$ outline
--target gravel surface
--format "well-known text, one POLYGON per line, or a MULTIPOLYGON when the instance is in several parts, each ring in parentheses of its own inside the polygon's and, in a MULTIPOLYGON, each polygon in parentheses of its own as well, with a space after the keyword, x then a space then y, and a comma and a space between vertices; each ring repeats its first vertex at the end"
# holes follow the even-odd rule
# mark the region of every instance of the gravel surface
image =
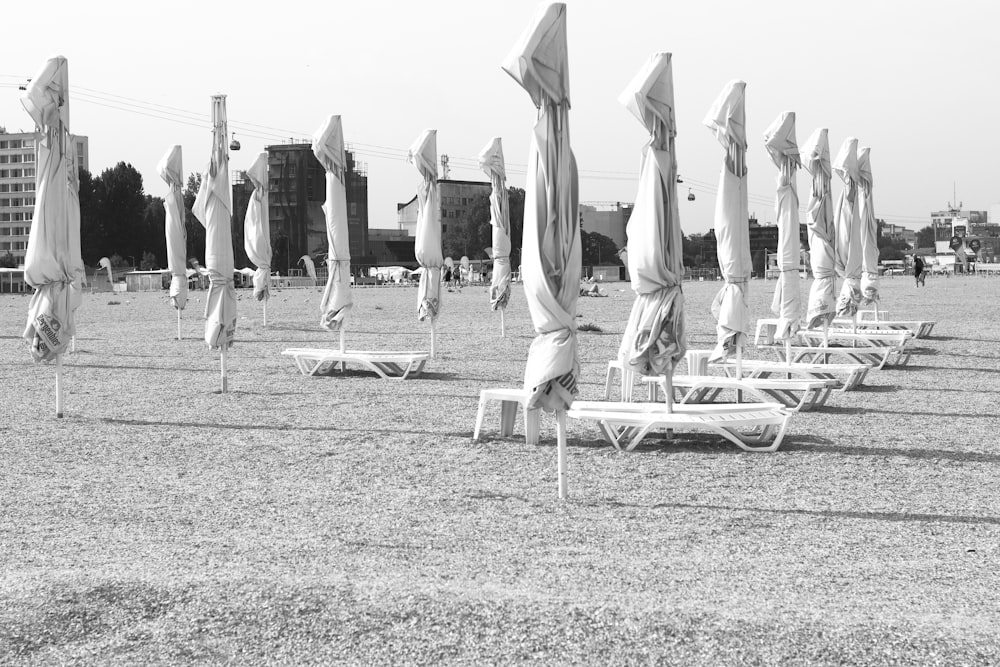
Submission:
MULTIPOLYGON (((907 367, 871 372, 863 389, 834 395, 824 409, 795 415, 780 452, 752 455, 708 434, 651 437, 633 453, 617 453, 591 425, 569 421, 569 501, 556 499, 554 420, 543 416, 541 445, 526 446, 520 421, 512 438, 499 438, 499 408, 492 404, 480 443, 471 440, 480 388, 519 385, 532 333, 522 290, 516 286, 502 339, 483 286, 445 293, 437 355, 419 377, 397 383, 355 370, 336 377, 304 378, 280 351, 288 347, 337 346, 337 337, 318 328, 319 290, 277 291, 262 327, 260 305, 241 291, 237 344, 230 356, 230 393, 219 394, 219 358, 201 340, 204 292, 193 292, 177 342, 175 315, 163 293, 87 294, 79 315, 77 351, 65 357, 66 418, 54 418, 54 365, 34 365, 21 338, 29 297, 0 296, 0 664, 439 664, 998 664, 1000 535, 998 375, 1000 371, 1000 280, 969 277, 931 278, 921 290, 903 277, 882 281, 883 304, 894 318, 938 320, 907 367)), ((357 288, 348 337, 349 349, 427 350, 430 327, 416 321, 415 288, 357 288)), ((580 298, 580 320, 601 330, 580 334, 581 399, 601 398, 607 361, 615 356, 633 296, 627 284, 602 284, 606 298, 580 298)), ((690 347, 709 347, 715 338, 709 305, 720 283, 685 283, 690 347)), ((753 315, 766 317, 774 282, 752 282, 753 315)))

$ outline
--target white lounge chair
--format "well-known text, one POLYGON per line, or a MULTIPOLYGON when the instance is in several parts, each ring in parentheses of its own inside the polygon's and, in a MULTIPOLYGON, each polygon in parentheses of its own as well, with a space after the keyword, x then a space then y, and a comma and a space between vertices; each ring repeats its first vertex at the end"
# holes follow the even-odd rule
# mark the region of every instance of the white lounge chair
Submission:
POLYGON ((858 314, 858 320, 856 324, 850 318, 834 318, 833 325, 838 328, 850 330, 855 326, 860 330, 885 330, 908 331, 912 332, 915 338, 927 338, 930 334, 937 321, 917 320, 903 320, 891 319, 887 311, 878 311, 877 318, 875 310, 860 310, 858 314))
MULTIPOLYGON (((742 359, 739 369, 742 377, 814 378, 837 381, 839 391, 849 391, 861 385, 872 366, 870 363, 789 363, 781 361, 753 359, 742 359)), ((730 377, 736 376, 737 362, 732 359, 708 363, 712 350, 688 350, 686 356, 688 367, 692 373, 706 375, 709 368, 720 370, 730 377)))
POLYGON ((359 365, 375 373, 380 377, 386 379, 405 379, 420 373, 429 357, 429 352, 359 351, 342 351, 331 349, 303 348, 290 348, 283 351, 283 355, 293 357, 297 367, 303 375, 312 376, 332 375, 340 367, 341 373, 345 370, 348 363, 359 365))
MULTIPOLYGON (((718 399, 723 391, 734 391, 740 397, 738 403, 746 403, 742 398, 746 395, 752 396, 762 403, 777 402, 796 412, 809 410, 824 405, 832 390, 840 386, 836 379, 802 378, 736 377, 705 375, 675 375, 670 378, 670 388, 681 403, 711 404, 718 399)), ((661 390, 665 398, 668 390, 666 378, 662 376, 644 376, 639 379, 649 388, 649 401, 658 401, 661 390)))
POLYGON ((776 403, 751 404, 674 404, 668 412, 667 404, 596 401, 575 401, 567 412, 567 416, 574 419, 596 422, 604 438, 618 449, 631 450, 652 430, 658 428, 666 429, 706 431, 719 435, 747 451, 773 452, 780 447, 792 412, 776 403))
POLYGON ((904 366, 908 361, 912 350, 909 345, 914 339, 914 335, 908 331, 851 331, 833 330, 827 331, 808 329, 803 329, 798 332, 798 338, 806 344, 802 347, 836 347, 840 349, 848 348, 854 351, 861 350, 852 358, 870 363, 880 369, 887 365, 904 366))

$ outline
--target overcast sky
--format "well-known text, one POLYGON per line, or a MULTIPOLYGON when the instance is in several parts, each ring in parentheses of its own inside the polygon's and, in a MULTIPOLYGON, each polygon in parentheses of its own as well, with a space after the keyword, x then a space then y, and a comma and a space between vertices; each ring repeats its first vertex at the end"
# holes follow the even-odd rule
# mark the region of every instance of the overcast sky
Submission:
MULTIPOLYGON (((189 1, 165 2, 49 0, 44 21, 36 22, 26 9, 18 22, 6 21, 0 59, 0 123, 10 131, 31 130, 31 122, 19 103, 17 84, 36 73, 49 55, 66 55, 70 69, 72 132, 90 136, 90 168, 95 174, 124 160, 142 172, 147 193, 162 196, 165 189, 154 168, 170 144, 182 144, 185 172, 202 170, 210 154, 209 95, 227 93, 230 124, 244 149, 231 155, 231 169, 245 169, 266 145, 310 137, 329 114, 342 114, 346 137, 368 168, 370 227, 395 227, 396 203, 411 199, 419 179, 414 167, 405 162, 405 151, 425 127, 437 128, 439 152, 450 155, 453 179, 485 180, 474 159, 493 136, 502 136, 511 185, 523 186, 529 131, 536 114, 528 96, 499 66, 540 5, 533 0, 426 0, 422 2, 189 1)), ((750 209, 762 221, 773 221, 774 168, 763 149, 763 132, 782 110, 796 111, 799 143, 817 127, 829 127, 833 155, 848 135, 871 147, 876 216, 917 229, 929 223, 929 212, 948 207, 954 182, 966 208, 987 210, 1000 199, 1000 132, 995 131, 1000 104, 1000 47, 996 42, 1000 4, 977 0, 936 3, 912 0, 756 1, 569 0, 568 9, 572 143, 581 171, 582 202, 633 201, 644 130, 616 100, 624 87, 653 51, 672 51, 677 106, 679 171, 698 199, 681 203, 681 222, 686 234, 710 229, 722 149, 701 122, 714 98, 731 78, 746 80, 750 209)), ((803 201, 809 192, 806 177, 800 171, 799 190, 803 201)))

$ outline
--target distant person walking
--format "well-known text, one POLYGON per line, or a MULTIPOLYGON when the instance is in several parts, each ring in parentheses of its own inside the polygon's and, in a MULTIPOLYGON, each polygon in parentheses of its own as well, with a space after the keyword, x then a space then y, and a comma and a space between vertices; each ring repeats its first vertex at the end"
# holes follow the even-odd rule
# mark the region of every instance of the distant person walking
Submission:
POLYGON ((925 284, 924 262, 920 256, 916 256, 914 259, 914 269, 915 283, 917 287, 925 284))

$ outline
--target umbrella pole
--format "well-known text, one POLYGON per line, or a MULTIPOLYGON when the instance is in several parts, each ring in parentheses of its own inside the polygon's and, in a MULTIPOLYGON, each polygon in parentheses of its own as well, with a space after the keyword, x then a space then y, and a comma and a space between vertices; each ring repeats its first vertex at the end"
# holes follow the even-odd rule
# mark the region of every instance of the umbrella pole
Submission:
POLYGON ((430 357, 435 359, 435 354, 436 350, 435 347, 436 337, 436 333, 435 320, 432 318, 430 322, 431 332, 430 357))
POLYGON ((63 418, 63 371, 62 354, 56 354, 56 418, 63 418))
POLYGON ((227 346, 224 345, 221 350, 220 360, 221 374, 221 393, 227 393, 228 389, 227 366, 227 346))
POLYGON ((177 340, 182 340, 181 323, 181 309, 176 309, 177 317, 177 340))
POLYGON ((558 495, 559 499, 565 499, 568 495, 568 485, 566 473, 567 461, 566 426, 566 414, 564 410, 557 410, 555 414, 556 418, 557 442, 557 461, 558 495))
POLYGON ((673 364, 671 363, 667 365, 664 376, 664 385, 666 396, 666 411, 669 415, 673 413, 673 386, 672 382, 673 364))
POLYGON ((265 299, 263 305, 263 326, 267 327, 267 304, 269 300, 270 299, 265 299))
POLYGON ((70 351, 71 353, 75 352, 75 344, 76 340, 75 335, 71 337, 71 344, 70 351))
POLYGON ((345 352, 346 344, 345 331, 342 325, 339 332, 340 351, 341 353, 345 352))
POLYGON ((505 337, 505 328, 504 313, 505 309, 501 307, 500 312, 500 333, 501 337, 505 337))

